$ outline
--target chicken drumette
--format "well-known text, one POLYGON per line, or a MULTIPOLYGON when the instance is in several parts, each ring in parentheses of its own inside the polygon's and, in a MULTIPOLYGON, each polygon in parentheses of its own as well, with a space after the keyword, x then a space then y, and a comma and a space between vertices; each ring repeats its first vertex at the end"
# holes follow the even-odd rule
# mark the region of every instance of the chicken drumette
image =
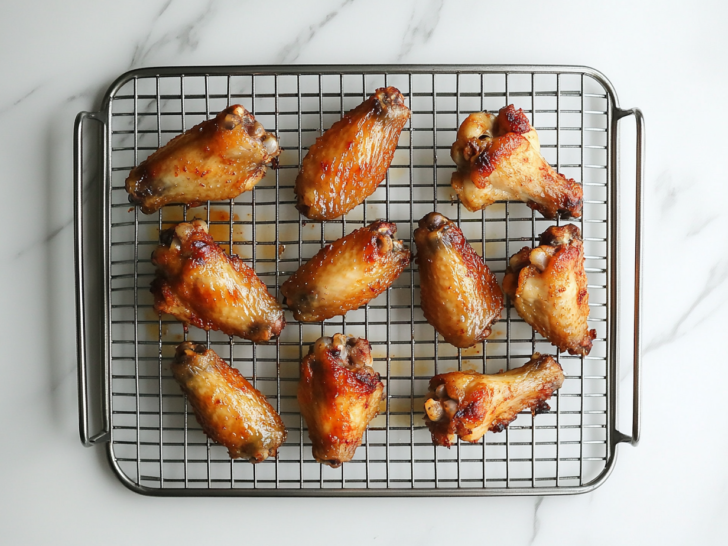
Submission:
POLYGON ((295 185, 298 209, 303 215, 316 220, 330 220, 347 213, 374 192, 384 178, 393 158, 400 134, 410 115, 410 110, 404 105, 404 98, 395 87, 379 88, 372 96, 347 114, 323 134, 310 148, 302 163, 295 185))
POLYGON ((322 337, 311 347, 307 356, 302 360, 300 378, 297 396, 301 412, 307 424, 314 458, 321 463, 336 467, 352 459, 356 450, 360 446, 364 432, 371 421, 377 415, 383 396, 384 387, 379 375, 371 368, 372 360, 370 344, 366 339, 336 334, 332 337, 322 337))
POLYGON ((509 371, 491 375, 486 375, 475 372, 453 372, 437 375, 430 380, 429 389, 425 402, 425 421, 431 433, 434 444, 449 447, 459 438, 465 441, 475 443, 488 431, 501 432, 517 417, 518 412, 528 409, 535 415, 550 410, 546 401, 562 386, 564 379, 562 368, 551 356, 535 353, 530 361, 523 366, 509 371))
POLYGON ((281 291, 296 320, 308 322, 324 320, 358 308, 385 291, 409 264, 410 252, 400 241, 393 238, 397 228, 395 223, 377 221, 365 228, 361 228, 321 249, 313 258, 299 268, 281 287, 281 291))
POLYGON ((584 262, 583 244, 578 226, 569 224, 561 227, 551 226, 540 237, 540 245, 534 249, 525 247, 511 257, 503 282, 503 290, 511 299, 519 315, 530 325, 562 352, 567 351, 573 355, 589 355, 597 330, 588 330, 589 300, 584 262))
POLYGON ((131 202, 141 207, 142 213, 151 214, 166 204, 179 203, 195 206, 209 200, 222 200, 231 199, 246 191, 251 190, 265 175, 266 165, 280 154, 280 148, 275 135, 266 132, 262 125, 241 105, 234 105, 225 109, 213 119, 203 122, 175 138, 132 169, 126 181, 126 188, 131 202))
POLYGON ((513 200, 522 201, 548 218, 581 216, 583 193, 580 185, 553 170, 541 155, 538 137, 522 110, 516 110, 512 104, 499 111, 498 116, 484 112, 473 113, 463 122, 458 130, 456 142, 452 146, 451 155, 458 169, 452 176, 451 185, 467 209, 473 211, 482 209, 500 200, 513 200))
POLYGON ((468 243, 457 225, 441 214, 432 212, 420 220, 419 226, 413 234, 417 247, 417 261, 420 273, 421 305, 425 318, 449 343, 462 348, 471 346, 489 336, 491 325, 499 319, 503 306, 503 296, 494 275, 468 243))
POLYGON ((206 330, 219 330, 229 335, 234 335, 257 342, 264 342, 279 335, 285 325, 283 308, 269 293, 266 286, 238 256, 228 256, 214 241, 208 233, 206 222, 196 219, 190 223, 182 223, 162 233, 162 244, 152 253, 152 263, 157 266, 156 276, 151 286, 156 312, 171 314, 181 321, 206 330))
POLYGON ((175 358, 171 366, 174 377, 186 395, 203 430, 212 440, 226 447, 231 458, 245 458, 254 463, 262 462, 269 457, 275 457, 278 449, 286 439, 286 430, 280 417, 262 394, 245 379, 236 368, 231 367, 212 350, 191 342, 184 342, 177 347, 175 358))

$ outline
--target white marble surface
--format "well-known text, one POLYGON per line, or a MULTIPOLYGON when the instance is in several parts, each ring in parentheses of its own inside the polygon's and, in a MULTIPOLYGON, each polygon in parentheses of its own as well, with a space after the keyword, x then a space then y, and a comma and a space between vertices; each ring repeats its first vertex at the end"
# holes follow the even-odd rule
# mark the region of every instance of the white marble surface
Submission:
MULTIPOLYGON (((303 2, 183 2, 171 0, 108 3, 86 1, 5 3, 0 18, 0 150, 7 243, 0 265, 3 382, 0 400, 0 535, 4 544, 128 544, 224 542, 277 543, 285 541, 405 544, 468 540, 514 544, 686 544, 724 544, 728 525, 728 431, 722 417, 728 368, 720 355, 727 325, 724 309, 728 301, 728 179, 723 162, 721 130, 728 124, 726 63, 728 6, 720 1, 519 2, 513 3, 438 1, 409 2, 323 1, 307 7, 303 2), (648 124, 645 234, 643 442, 636 448, 620 445, 616 469, 605 485, 591 494, 564 498, 364 499, 150 499, 128 492, 109 472, 101 449, 82 449, 77 433, 72 253, 72 121, 77 111, 97 108, 100 95, 116 76, 133 67, 171 65, 307 63, 399 63, 527 63, 591 65, 605 73, 618 90, 622 106, 641 106, 648 124)), ((625 162, 624 183, 629 189, 632 179, 625 162)), ((625 191, 625 211, 632 196, 625 191)), ((624 279, 632 272, 625 262, 624 279)))

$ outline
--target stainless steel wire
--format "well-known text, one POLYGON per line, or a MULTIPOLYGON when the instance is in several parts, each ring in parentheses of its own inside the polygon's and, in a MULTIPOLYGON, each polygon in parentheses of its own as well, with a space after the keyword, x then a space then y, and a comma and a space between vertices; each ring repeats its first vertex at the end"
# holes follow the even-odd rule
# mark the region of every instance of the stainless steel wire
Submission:
POLYGON ((612 110, 617 97, 599 75, 585 70, 526 67, 471 67, 443 68, 401 67, 249 69, 224 67, 200 69, 146 69, 128 74, 111 87, 107 100, 109 186, 108 309, 110 318, 109 364, 111 424, 110 454, 113 465, 127 485, 143 493, 179 495, 324 494, 541 494, 585 491, 607 475, 613 458, 615 426, 611 380, 615 367, 611 354, 614 335, 608 308, 612 291, 611 256, 613 247, 610 210, 614 203, 612 110), (414 250, 412 234, 418 220, 433 209, 457 220, 471 244, 501 280, 509 256, 524 246, 536 244, 538 235, 553 223, 519 203, 500 203, 473 214, 451 199, 449 180, 454 167, 448 152, 458 126, 471 111, 496 111, 510 102, 523 109, 539 132, 543 155, 560 171, 584 185, 584 217, 578 223, 584 236, 591 305, 590 326, 599 330, 592 354, 583 358, 560 355, 567 379, 548 413, 534 417, 524 412, 503 434, 488 433, 479 446, 459 442, 450 450, 432 446, 422 415, 423 398, 431 375, 461 368, 490 373, 521 366, 535 351, 556 355, 556 350, 523 322, 509 304, 490 339, 474 348, 458 350, 441 340, 420 313, 417 265, 404 272, 391 289, 364 308, 320 324, 300 324, 287 314, 288 325, 276 344, 263 346, 190 327, 188 331, 170 317, 155 315, 147 288, 155 272, 149 260, 162 229, 184 219, 203 218, 223 248, 244 258, 279 299, 280 284, 323 245, 379 218, 398 223, 398 235, 414 250), (254 190, 232 200, 190 209, 172 205, 149 217, 129 205, 123 184, 130 168, 176 135, 234 103, 244 104, 268 130, 278 133, 283 151, 279 163, 254 190), (292 187, 300 162, 312 142, 337 119, 383 84, 399 87, 413 111, 387 177, 368 201, 343 218, 328 222, 309 221, 297 214, 292 187), (387 398, 354 460, 335 470, 315 463, 295 395, 300 359, 316 338, 340 331, 366 337, 372 344, 376 367, 385 383, 387 398), (255 466, 234 460, 204 435, 168 369, 172 354, 183 338, 206 343, 253 382, 280 412, 290 433, 277 458, 255 466))

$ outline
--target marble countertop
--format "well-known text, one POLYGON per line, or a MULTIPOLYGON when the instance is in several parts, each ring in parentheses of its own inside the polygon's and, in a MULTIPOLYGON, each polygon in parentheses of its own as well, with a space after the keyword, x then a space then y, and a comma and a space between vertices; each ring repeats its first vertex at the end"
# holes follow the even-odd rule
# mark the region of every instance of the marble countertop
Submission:
MULTIPOLYGON (((6 544, 59 544, 198 543, 202 541, 301 542, 345 540, 348 544, 408 544, 463 537, 516 544, 600 544, 630 542, 649 544, 716 544, 726 540, 728 501, 728 430, 720 415, 728 371, 717 350, 728 324, 722 309, 728 302, 728 179, 722 161, 720 132, 728 123, 725 105, 728 4, 716 1, 655 3, 637 0, 585 4, 577 1, 519 2, 517 9, 489 2, 328 0, 315 3, 150 0, 113 4, 85 0, 59 3, 14 3, 5 5, 0 23, 0 147, 6 223, 13 233, 0 266, 4 381, 0 401, 1 533, 6 544), (569 497, 420 499, 171 499, 142 497, 126 490, 109 471, 102 448, 85 449, 78 443, 75 352, 72 202, 72 123, 77 111, 98 109, 100 96, 119 74, 141 66, 279 63, 508 63, 588 65, 604 72, 617 89, 622 107, 639 106, 644 112, 648 128, 645 203, 642 441, 637 448, 619 445, 616 469, 603 486, 589 494, 569 497)), ((632 188, 632 160, 624 155, 624 188, 632 188)), ((625 190, 623 206, 628 216, 633 193, 625 190)), ((627 410, 618 418, 622 430, 630 428, 627 410)), ((622 271, 627 284, 633 271, 626 260, 622 271)), ((628 133, 622 151, 633 149, 628 133)))

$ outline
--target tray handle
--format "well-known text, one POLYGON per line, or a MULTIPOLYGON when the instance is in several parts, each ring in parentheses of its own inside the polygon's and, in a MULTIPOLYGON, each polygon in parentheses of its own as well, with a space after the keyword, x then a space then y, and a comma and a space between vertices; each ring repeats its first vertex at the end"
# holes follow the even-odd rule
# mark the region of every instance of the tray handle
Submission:
POLYGON ((110 435, 109 426, 109 420, 106 412, 102 412, 102 430, 94 434, 89 434, 89 404, 87 372, 85 304, 84 253, 83 226, 83 126, 86 119, 105 124, 104 120, 99 113, 82 111, 77 115, 74 125, 74 236, 76 295, 76 316, 77 370, 79 417, 79 429, 81 441, 84 446, 88 447, 108 440, 110 435))
POLYGON ((635 202, 635 241, 634 294, 634 323, 633 346, 633 411, 632 432, 631 436, 622 433, 618 441, 628 443, 636 447, 639 443, 641 431, 640 397, 641 393, 641 343, 642 263, 642 253, 643 231, 642 219, 643 213, 643 186, 645 163, 645 127, 643 114, 639 108, 631 108, 629 109, 619 109, 616 113, 617 121, 632 114, 635 118, 636 128, 636 163, 635 186, 636 191, 635 202))

